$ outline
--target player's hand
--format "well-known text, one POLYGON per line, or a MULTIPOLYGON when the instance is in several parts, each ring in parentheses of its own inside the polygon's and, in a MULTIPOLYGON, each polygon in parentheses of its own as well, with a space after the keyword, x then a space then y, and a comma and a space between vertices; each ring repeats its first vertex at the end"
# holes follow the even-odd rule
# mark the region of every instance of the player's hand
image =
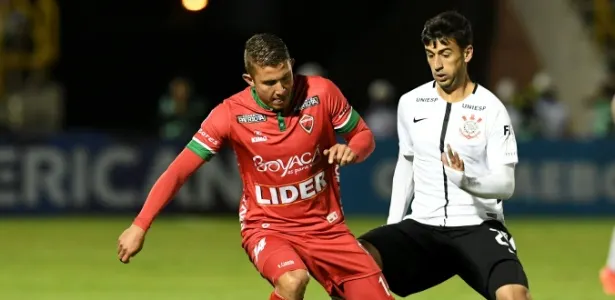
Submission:
POLYGON ((449 144, 448 146, 447 144, 447 151, 446 151, 441 154, 441 158, 443 165, 451 168, 458 171, 464 171, 464 164, 463 160, 459 157, 458 153, 454 152, 449 144), (450 162, 449 160, 450 157, 450 162))
POLYGON ((345 144, 337 144, 328 149, 324 150, 323 154, 328 157, 328 163, 333 164, 335 163, 343 166, 354 162, 356 158, 356 154, 345 144))
POLYGON ((141 228, 133 224, 121 234, 118 240, 118 257, 121 262, 126 264, 130 262, 130 259, 138 253, 142 249, 146 232, 141 228))

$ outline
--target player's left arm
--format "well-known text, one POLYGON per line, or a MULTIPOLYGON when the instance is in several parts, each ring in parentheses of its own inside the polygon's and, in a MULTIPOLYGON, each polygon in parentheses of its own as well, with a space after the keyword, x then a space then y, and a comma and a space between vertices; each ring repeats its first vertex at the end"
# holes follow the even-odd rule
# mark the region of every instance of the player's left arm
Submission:
POLYGON ((488 125, 486 154, 489 169, 489 173, 485 175, 476 177, 467 176, 463 171, 463 161, 460 160, 457 154, 448 149, 448 156, 453 164, 459 164, 456 167, 445 166, 445 170, 449 179, 463 190, 475 196, 490 199, 508 199, 513 195, 515 187, 515 165, 518 161, 516 140, 509 116, 505 108, 503 106, 495 112, 488 125))
MULTIPOLYGON (((327 79, 327 89, 326 98, 324 102, 327 108, 331 122, 337 134, 341 135, 347 143, 347 148, 339 149, 347 152, 337 151, 338 162, 342 165, 354 162, 362 162, 375 150, 375 143, 373 134, 358 112, 354 110, 337 86, 332 82, 327 79)), ((340 147, 338 148, 344 148, 343 145, 335 145, 340 147)))

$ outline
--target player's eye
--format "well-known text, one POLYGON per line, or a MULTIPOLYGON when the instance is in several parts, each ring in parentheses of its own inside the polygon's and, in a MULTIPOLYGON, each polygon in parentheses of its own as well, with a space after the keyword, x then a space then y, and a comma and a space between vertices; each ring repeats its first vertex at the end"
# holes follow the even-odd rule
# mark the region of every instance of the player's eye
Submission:
POLYGON ((275 85, 277 81, 273 80, 268 80, 270 81, 265 81, 262 83, 268 86, 271 86, 275 85))

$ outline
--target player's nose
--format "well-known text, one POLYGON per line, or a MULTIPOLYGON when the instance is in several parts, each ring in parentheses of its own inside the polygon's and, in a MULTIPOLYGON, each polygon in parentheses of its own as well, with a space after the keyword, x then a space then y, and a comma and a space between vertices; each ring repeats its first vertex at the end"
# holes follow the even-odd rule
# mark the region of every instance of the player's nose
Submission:
POLYGON ((282 86, 280 88, 276 89, 275 93, 277 94, 275 95, 282 96, 288 94, 289 89, 286 88, 282 86))

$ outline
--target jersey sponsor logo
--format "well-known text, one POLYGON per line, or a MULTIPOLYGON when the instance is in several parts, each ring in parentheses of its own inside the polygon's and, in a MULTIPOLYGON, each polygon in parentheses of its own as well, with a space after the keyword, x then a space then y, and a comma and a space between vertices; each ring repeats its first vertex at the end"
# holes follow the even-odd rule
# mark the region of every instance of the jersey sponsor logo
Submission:
POLYGON ((482 111, 486 109, 486 106, 482 106, 466 104, 462 104, 462 108, 464 109, 468 109, 478 111, 482 111))
POLYGON ((264 135, 263 135, 261 131, 254 131, 254 135, 251 139, 252 144, 253 143, 266 142, 268 139, 268 137, 264 135))
POLYGON ((317 105, 320 104, 320 101, 318 96, 314 96, 305 100, 302 105, 301 105, 299 110, 303 110, 317 105))
POLYGON ((264 122, 268 119, 265 115, 259 114, 247 114, 245 115, 238 115, 236 116, 237 120, 238 123, 243 124, 247 124, 264 122))
POLYGON ((435 102, 439 99, 437 98, 428 98, 418 97, 417 99, 416 97, 416 102, 425 102, 427 103, 431 102, 435 102))
POLYGON ((318 145, 314 151, 315 152, 308 152, 298 155, 294 155, 285 160, 279 159, 271 161, 264 161, 263 157, 259 155, 253 156, 253 161, 257 171, 264 172, 281 173, 281 177, 284 177, 289 174, 296 174, 302 171, 310 169, 311 167, 319 162, 321 158, 321 154, 318 145))
POLYGON ((219 141, 211 136, 207 133, 206 133, 202 128, 198 130, 197 134, 204 138, 205 140, 215 146, 217 146, 221 143, 219 141))
POLYGON ((469 118, 465 116, 461 116, 464 122, 459 130, 461 135, 467 138, 468 139, 472 139, 476 137, 481 133, 479 124, 482 122, 482 118, 479 117, 478 120, 474 114, 472 114, 469 118))
POLYGON ((416 123, 424 120, 428 118, 422 118, 418 119, 415 117, 414 116, 413 122, 416 123))
POLYGON ((300 119, 299 122, 300 126, 309 134, 311 134, 312 131, 314 126, 314 117, 308 114, 304 114, 300 119))
POLYGON ((314 198, 325 190, 327 186, 327 182, 325 180, 325 171, 323 170, 315 175, 301 182, 291 184, 282 186, 271 186, 255 184, 255 191, 257 202, 261 205, 270 205, 289 204, 298 201, 308 200, 314 198))

